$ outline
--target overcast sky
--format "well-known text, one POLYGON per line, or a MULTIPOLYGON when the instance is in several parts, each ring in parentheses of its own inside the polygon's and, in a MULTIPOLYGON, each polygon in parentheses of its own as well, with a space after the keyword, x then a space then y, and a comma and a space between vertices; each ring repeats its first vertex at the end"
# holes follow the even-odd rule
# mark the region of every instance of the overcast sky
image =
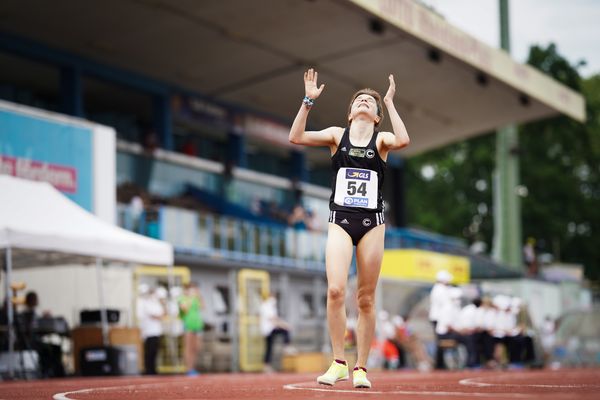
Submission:
MULTIPOLYGON (((587 61, 587 65, 579 70, 582 75, 586 77, 600 72, 600 0, 509 0, 510 18, 511 53, 513 58, 520 62, 525 62, 531 45, 538 44, 546 46, 553 41, 557 46, 559 53, 567 58, 571 64, 583 59, 587 61)), ((424 3, 434 7, 448 22, 493 47, 499 47, 499 0, 420 0, 424 3)))

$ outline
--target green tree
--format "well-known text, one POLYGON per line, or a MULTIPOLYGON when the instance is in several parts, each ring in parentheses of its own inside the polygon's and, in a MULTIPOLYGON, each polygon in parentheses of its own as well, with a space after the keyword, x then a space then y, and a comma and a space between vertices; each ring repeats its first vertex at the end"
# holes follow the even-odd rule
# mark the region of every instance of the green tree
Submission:
POLYGON ((546 48, 535 46, 530 50, 529 63, 571 88, 582 93, 586 101, 587 120, 582 124, 562 116, 524 125, 520 129, 521 161, 521 181, 528 189, 528 196, 523 199, 523 235, 536 238, 543 250, 553 253, 556 259, 566 262, 583 263, 587 278, 598 280, 600 267, 600 210, 600 77, 596 76, 582 81, 577 71, 577 65, 570 65, 566 59, 559 55, 555 46, 551 44, 546 48))
MULTIPOLYGON (((572 65, 558 53, 555 44, 545 48, 537 46, 531 48, 528 63, 573 89, 583 93, 587 106, 587 121, 583 124, 562 116, 520 126, 521 183, 527 190, 522 202, 523 236, 536 238, 541 251, 552 252, 557 260, 584 264, 587 278, 596 280, 600 278, 600 179, 600 75, 582 81, 577 69, 580 64, 572 65)), ((407 199, 409 208, 408 223, 443 234, 462 237, 470 241, 483 240, 490 250, 493 237, 492 176, 494 165, 494 134, 487 134, 470 140, 458 143, 409 159, 407 163, 407 199)))
POLYGON ((471 241, 482 239, 490 244, 493 232, 492 203, 492 184, 491 179, 494 166, 494 147, 495 141, 493 135, 489 134, 458 143, 411 158, 407 163, 407 200, 409 208, 408 223, 443 234, 465 238, 471 241))

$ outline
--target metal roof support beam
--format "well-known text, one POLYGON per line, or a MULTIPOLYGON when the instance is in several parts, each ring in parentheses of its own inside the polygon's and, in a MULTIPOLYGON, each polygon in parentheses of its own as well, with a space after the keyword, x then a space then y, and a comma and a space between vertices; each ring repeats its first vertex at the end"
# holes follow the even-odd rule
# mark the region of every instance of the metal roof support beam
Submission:
POLYGON ((0 49, 20 56, 39 61, 53 65, 59 65, 77 68, 82 74, 95 77, 150 93, 159 94, 169 94, 169 86, 162 83, 137 73, 117 68, 102 64, 72 53, 54 48, 38 42, 2 31, 0 31, 0 49))
MULTIPOLYGON (((517 190, 519 183, 519 140, 517 127, 512 124, 498 130, 496 136, 496 174, 497 180, 494 188, 498 193, 494 195, 494 243, 493 254, 496 259, 516 269, 522 269, 522 259, 521 244, 522 240, 521 213, 521 205, 517 190)), ((508 0, 499 0, 500 16, 500 28, 501 48, 510 54, 510 43, 509 20, 508 0)))
POLYGON ((83 98, 82 77, 80 67, 64 66, 60 70, 60 86, 61 108, 63 113, 70 115, 83 118, 84 116, 83 98))

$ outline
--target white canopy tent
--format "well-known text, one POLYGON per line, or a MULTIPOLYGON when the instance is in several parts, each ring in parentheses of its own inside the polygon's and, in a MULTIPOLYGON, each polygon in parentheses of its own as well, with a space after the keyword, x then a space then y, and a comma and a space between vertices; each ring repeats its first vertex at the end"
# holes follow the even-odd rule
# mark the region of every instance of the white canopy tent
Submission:
POLYGON ((0 248, 9 248, 48 251, 144 264, 161 265, 173 265, 173 249, 170 244, 143 236, 112 225, 98 218, 71 201, 48 183, 29 181, 0 174, 0 248))
MULTIPOLYGON (((168 243, 133 233, 103 221, 71 201, 48 183, 24 180, 0 174, 0 250, 5 250, 5 289, 7 303, 10 363, 13 359, 14 336, 12 307, 8 306, 12 298, 12 290, 10 286, 11 272, 14 266, 24 266, 31 263, 32 257, 36 257, 36 263, 51 264, 73 259, 94 259, 97 267, 101 314, 104 337, 106 343, 108 331, 100 272, 102 260, 120 261, 134 263, 173 266, 173 247, 168 243)), ((9 364, 9 374, 13 376, 13 366, 9 364)))

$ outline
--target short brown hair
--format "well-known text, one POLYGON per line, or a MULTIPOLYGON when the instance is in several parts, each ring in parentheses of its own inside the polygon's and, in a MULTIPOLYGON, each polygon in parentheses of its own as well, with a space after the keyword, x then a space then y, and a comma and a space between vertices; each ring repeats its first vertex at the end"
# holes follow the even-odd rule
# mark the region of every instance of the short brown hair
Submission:
MULTIPOLYGON (((348 107, 347 116, 350 115, 352 105, 355 100, 359 95, 364 94, 371 96, 376 100, 377 108, 377 114, 379 117, 379 121, 374 123, 376 127, 382 122, 384 118, 381 95, 376 91, 372 89, 368 88, 364 88, 355 92, 351 99, 348 107)), ((348 125, 349 127, 351 123, 349 120, 348 125)))

